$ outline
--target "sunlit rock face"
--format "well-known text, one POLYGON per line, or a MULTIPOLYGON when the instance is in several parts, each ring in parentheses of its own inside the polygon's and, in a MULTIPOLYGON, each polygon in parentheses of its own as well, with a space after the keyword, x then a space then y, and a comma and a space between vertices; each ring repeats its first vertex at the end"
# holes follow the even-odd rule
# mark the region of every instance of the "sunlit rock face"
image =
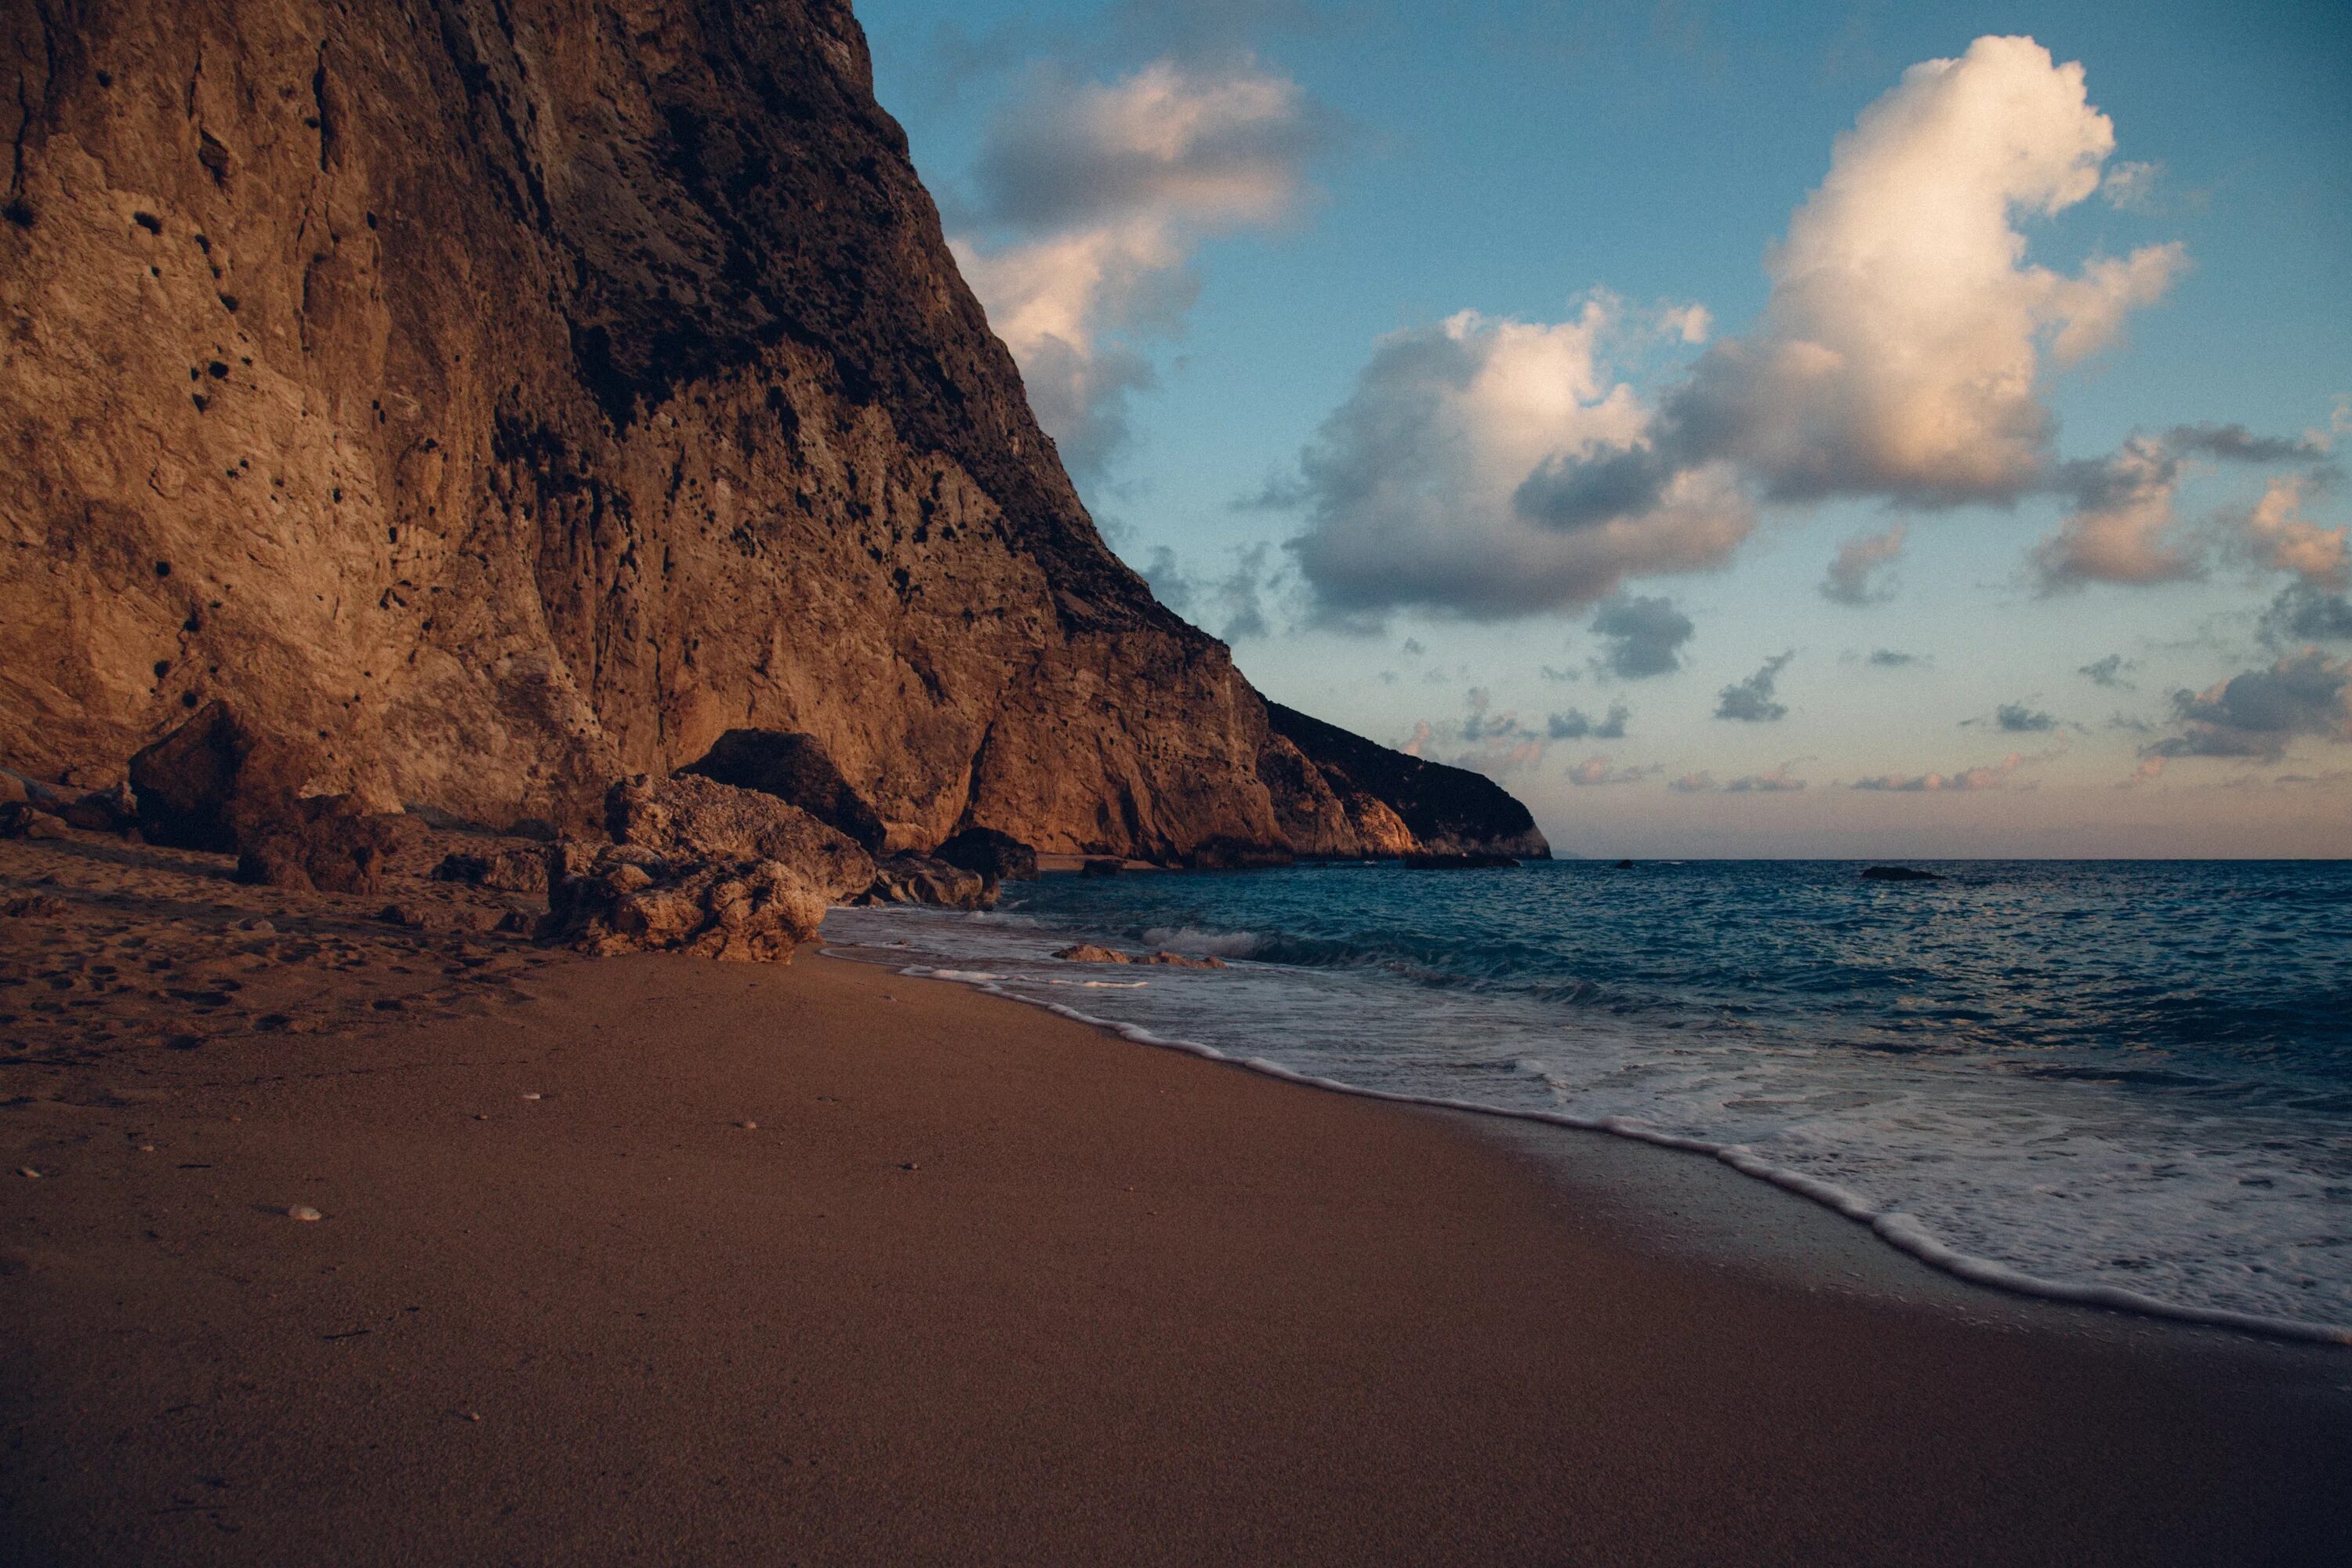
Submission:
POLYGON ((222 697, 259 731, 301 745, 308 789, 427 805, 475 820, 590 826, 614 777, 666 773, 739 727, 812 735, 900 847, 926 847, 977 826, 1044 851, 1180 860, 1206 840, 1286 845, 1261 767, 1267 711, 1219 643, 1178 620, 1104 547, 952 259, 895 122, 875 104, 864 37, 846 6, 824 0, 436 0, 409 8, 255 0, 94 0, 69 21, 12 5, 0 28, 19 88, 0 107, 17 161, 0 236, 0 752, 27 773, 107 771, 222 697))

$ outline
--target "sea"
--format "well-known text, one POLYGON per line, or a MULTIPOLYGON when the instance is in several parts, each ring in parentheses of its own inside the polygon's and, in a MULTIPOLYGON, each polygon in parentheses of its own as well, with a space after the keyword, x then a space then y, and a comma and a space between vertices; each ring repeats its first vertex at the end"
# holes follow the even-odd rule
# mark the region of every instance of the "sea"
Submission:
POLYGON ((1330 1087, 1559 1123, 1689 1149, 1834 1207, 1933 1265, 2002 1289, 2300 1337, 2352 1342, 2352 863, 2212 861, 1911 862, 1937 880, 1866 880, 1860 861, 1559 861, 1469 871, 1336 862, 1263 871, 1056 875, 1007 886, 995 910, 839 910, 827 917, 827 946, 1034 1003, 1129 1035, 1330 1087), (1223 969, 1084 964, 1054 959, 1054 951, 1084 941, 1223 959, 1223 969))

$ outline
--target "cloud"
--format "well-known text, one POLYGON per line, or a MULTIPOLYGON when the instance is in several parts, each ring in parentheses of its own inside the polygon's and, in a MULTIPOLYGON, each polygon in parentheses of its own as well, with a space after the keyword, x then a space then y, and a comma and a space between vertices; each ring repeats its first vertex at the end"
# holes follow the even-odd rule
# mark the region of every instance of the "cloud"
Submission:
POLYGON ((2007 703, 1998 707, 1990 723, 2004 733, 2036 733, 2052 731, 2060 728, 2060 721, 2049 712, 2032 709, 2021 703, 2007 703))
POLYGON ((2159 161, 2122 161, 2109 168, 2100 185, 2100 194, 2109 205, 2120 211, 2146 214, 2154 212, 2156 190, 2165 168, 2159 161))
POLYGON ((2057 532, 2036 546, 2031 557, 2044 592, 2055 592, 2095 582, 2145 585, 2198 576, 2202 568, 2194 552, 2172 540, 2179 461, 2163 440, 2136 436, 2107 458, 2067 464, 2063 482, 2074 498, 2074 510, 2063 519, 2057 532))
POLYGON ((1587 739, 1622 739, 1625 734, 1631 712, 1625 704, 1613 704, 1604 718, 1596 722, 1580 709, 1570 709, 1565 714, 1555 713, 1548 718, 1547 737, 1555 741, 1587 739))
POLYGON ((1198 289, 1187 267, 1192 249, 1207 236, 1283 222, 1301 196, 1305 163, 1328 142, 1328 124, 1296 82, 1244 57, 1210 67, 1161 59, 1113 82, 1080 82, 1044 67, 989 124, 975 167, 971 218, 990 238, 961 231, 950 238, 961 269, 1021 368, 1033 407, 1073 470, 1097 473, 1126 437, 1126 397, 1151 382, 1137 341, 1177 332, 1198 289))
POLYGON ((1741 776, 1718 785, 1711 773, 1702 772, 1682 775, 1669 782, 1667 787, 1675 793, 1774 794, 1801 792, 1808 786, 1806 781, 1790 776, 1791 763, 1784 763, 1768 773, 1741 776))
POLYGON ((1215 626, 1218 637, 1228 643, 1269 637, 1273 632, 1265 601, 1283 588, 1287 568, 1272 561, 1272 545, 1262 542, 1230 549, 1231 569, 1222 577, 1207 582, 1184 573, 1174 552, 1165 545, 1155 545, 1140 572, 1157 597, 1171 609, 1203 626, 1215 626))
POLYGON ((1497 618, 1603 599, 1628 575, 1696 569, 1721 563, 1754 527, 1753 512, 1723 473, 1693 472, 1653 489, 1639 506, 1592 525, 1548 514, 1538 479, 1555 458, 1639 441, 1652 416, 1628 385, 1612 378, 1601 360, 1602 342, 1622 327, 1619 307, 1595 297, 1571 321, 1548 325, 1461 312, 1440 323, 1400 331, 1379 342, 1347 400, 1325 420, 1297 461, 1297 483, 1269 492, 1268 502, 1303 508, 1306 529, 1291 542, 1306 577, 1329 609, 1342 614, 1418 605, 1482 618, 1497 618))
POLYGON ((1898 560, 1906 542, 1906 527, 1897 524, 1881 532, 1858 536, 1841 545, 1818 592, 1833 603, 1857 607, 1885 601, 1893 596, 1894 583, 1885 578, 1874 584, 1873 574, 1898 560))
POLYGON ((1611 645, 1598 662, 1608 671, 1623 679, 1639 679, 1674 672, 1682 667, 1678 650, 1695 633, 1695 625, 1666 598, 1632 596, 1621 594, 1602 604, 1591 625, 1591 630, 1611 645))
POLYGON ((2327 595, 2307 580, 2291 584, 2278 594, 2260 619, 2258 633, 2263 642, 2275 648, 2291 649, 2306 643, 2352 640, 2352 601, 2343 595, 2327 595))
POLYGON ((2269 569, 2294 573, 2313 586, 2341 591, 2347 576, 2347 536, 2352 536, 2352 527, 2322 528, 2305 518, 2302 509, 2317 483, 2311 475, 2298 474, 2274 478, 2242 522, 2242 545, 2256 563, 2269 569))
MULTIPOLYGON (((2176 500, 2188 458, 2242 464, 2311 459, 2323 454, 2312 438, 2263 437, 2238 425, 2200 425, 2130 437, 2108 458, 2061 464, 2048 488, 2069 498, 2073 507, 2055 533, 2037 545, 2031 557, 2045 593, 2076 588, 2092 582, 2127 584, 2160 584, 2199 576, 2204 569, 2199 551, 2177 536, 2176 500)), ((2302 519, 2297 509, 2317 479, 2308 474, 2278 479, 2242 526, 2245 551, 2265 566, 2342 575, 2345 531, 2324 531, 2302 519)))
POLYGON ((1725 793, 1792 793, 1801 791, 1807 787, 1807 782, 1790 777, 1789 771, 1791 764, 1785 763, 1769 773, 1735 778, 1724 785, 1725 793))
POLYGON ((1972 767, 1948 773, 1931 772, 1915 775, 1887 774, 1854 780, 1848 787, 1862 791, 1900 793, 1975 792, 2004 787, 2009 778, 2022 763, 2021 755, 2012 752, 1998 763, 1972 767))
POLYGON ((2209 756, 2278 761, 2291 741, 2306 735, 2352 742, 2352 660, 2332 659, 2315 647, 2279 660, 2268 668, 2243 672, 2199 693, 2181 689, 2173 698, 2174 718, 2181 731, 2150 744, 2143 754, 2164 757, 2209 756))
POLYGON ((1401 646, 1401 652, 1409 657, 1419 657, 1426 652, 1425 647, 1416 638, 1407 637, 1401 646))
POLYGON ((1960 58, 1915 65, 1833 144, 1830 170, 1765 258, 1772 289, 1754 332, 1716 342, 1653 407, 1603 372, 1596 349, 1609 313, 1596 301, 1576 321, 1549 326, 1464 316, 1387 339, 1306 454, 1291 498, 1307 510, 1307 529, 1294 543, 1310 584, 1341 612, 1414 603, 1492 617, 1596 601, 1628 577, 1718 565, 1753 531, 1755 501, 1867 497, 1932 506, 2013 501, 2046 481, 2053 421, 2039 398, 2044 362, 2070 365, 2114 341, 2129 311, 2158 299, 2186 263, 2177 243, 2095 259, 2070 276, 2026 262, 2021 218, 2055 215, 2092 195, 2115 142, 2111 121, 2088 104, 2082 68, 2059 64, 2031 38, 1983 37, 1960 58))
POLYGON ((1660 771, 1656 766, 1615 768, 1607 755, 1599 755, 1588 759, 1569 768, 1566 776, 1571 786, 1592 787, 1633 784, 1660 771))
POLYGON ((1923 665, 1928 662, 1927 656, 1881 647, 1875 649, 1868 656, 1867 664, 1878 668, 1906 668, 1923 665))
POLYGON ((2137 668, 2136 662, 2126 659, 2119 654, 2108 654, 2079 668, 2076 672, 2101 688, 2128 690, 2136 689, 2136 685, 2123 678, 2123 671, 2137 668))
MULTIPOLYGON (((2155 300, 2184 264, 2179 247, 2166 245, 2091 263, 2073 277, 2025 263, 2020 216, 2053 216, 2091 195, 2114 141, 2111 122, 2087 103, 2082 68, 2058 64, 2031 38, 1979 37, 1962 57, 1916 65, 1835 142, 1829 176, 1792 216, 1786 239, 1767 258, 1773 288, 1756 333, 1717 343, 1663 405, 1645 468, 1659 479, 1709 462, 1733 459, 1775 500, 1872 496, 1933 505, 2017 499, 2043 478, 2053 420, 2037 398, 2042 357, 2072 363, 2114 339, 2127 310, 2155 300)), ((1586 458, 1580 468, 1604 471, 1643 455, 1632 445, 1586 458)))
POLYGON ((1771 657, 1752 676, 1721 689, 1714 714, 1715 718, 1752 722, 1773 722, 1784 718, 1788 711, 1786 706, 1773 700, 1778 674, 1794 658, 1792 651, 1771 657))

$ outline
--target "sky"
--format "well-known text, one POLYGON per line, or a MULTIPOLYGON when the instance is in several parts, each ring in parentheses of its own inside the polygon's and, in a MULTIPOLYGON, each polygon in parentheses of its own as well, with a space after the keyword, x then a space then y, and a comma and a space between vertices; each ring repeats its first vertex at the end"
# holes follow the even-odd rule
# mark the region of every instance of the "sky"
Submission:
POLYGON ((1123 5, 866 0, 879 99, 904 124, 956 254, 1108 542, 1271 697, 1423 756, 1486 771, 1528 805, 1558 852, 1598 856, 2352 856, 2352 14, 2337 4, 1360 5, 1202 0, 1123 5))

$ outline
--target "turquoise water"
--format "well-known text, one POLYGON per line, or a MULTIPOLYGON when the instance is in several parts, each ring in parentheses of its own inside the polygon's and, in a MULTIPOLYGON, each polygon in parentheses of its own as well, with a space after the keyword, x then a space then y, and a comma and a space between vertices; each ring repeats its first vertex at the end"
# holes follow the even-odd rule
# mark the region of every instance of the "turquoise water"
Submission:
POLYGON ((1994 1281, 2157 1309, 2352 1327, 2352 866, 2303 862, 1926 862, 1944 881, 1865 882, 1856 862, 1558 863, 1470 873, 1349 865, 1241 874, 1179 873, 1017 883, 990 916, 840 910, 825 934, 1120 1026, 1363 1090, 1462 1102, 1696 1145, 1870 1221, 1896 1244, 1994 1281), (1078 937, 1223 956, 1232 967, 1211 973, 1069 965, 1049 953, 1078 937))

